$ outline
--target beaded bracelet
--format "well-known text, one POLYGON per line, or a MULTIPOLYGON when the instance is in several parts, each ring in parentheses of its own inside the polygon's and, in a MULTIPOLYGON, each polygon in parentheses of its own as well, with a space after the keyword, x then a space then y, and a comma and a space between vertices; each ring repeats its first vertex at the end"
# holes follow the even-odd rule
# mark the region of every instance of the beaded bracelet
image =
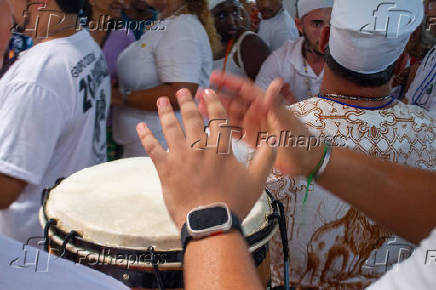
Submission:
POLYGON ((324 150, 323 155, 321 159, 318 163, 314 170, 309 174, 307 181, 307 186, 304 197, 303 202, 303 206, 304 206, 306 202, 308 197, 309 187, 313 180, 313 179, 317 180, 324 172, 327 165, 330 159, 332 148, 330 144, 326 143, 324 145, 324 150))

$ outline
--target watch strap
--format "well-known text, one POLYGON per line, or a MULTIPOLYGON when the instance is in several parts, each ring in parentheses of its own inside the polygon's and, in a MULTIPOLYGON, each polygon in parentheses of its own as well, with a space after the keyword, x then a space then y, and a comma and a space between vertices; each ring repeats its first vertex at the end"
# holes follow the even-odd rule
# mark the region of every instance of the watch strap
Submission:
MULTIPOLYGON (((186 248, 188 244, 193 238, 189 233, 187 229, 187 225, 186 223, 182 225, 181 232, 181 242, 183 249, 183 256, 184 256, 186 249, 186 248)), ((232 221, 231 228, 227 231, 224 232, 229 232, 233 230, 237 230, 238 231, 243 235, 242 227, 238 217, 237 216, 237 215, 232 212, 231 213, 231 223, 232 221)), ((209 234, 209 235, 196 239, 200 239, 224 233, 222 230, 218 230, 217 232, 209 234)))

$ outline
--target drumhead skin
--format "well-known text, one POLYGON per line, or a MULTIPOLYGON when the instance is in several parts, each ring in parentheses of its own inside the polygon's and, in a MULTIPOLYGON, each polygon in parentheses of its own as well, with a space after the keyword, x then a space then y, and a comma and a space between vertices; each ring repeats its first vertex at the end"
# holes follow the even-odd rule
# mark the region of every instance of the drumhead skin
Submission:
MULTIPOLYGON (((164 204, 161 187, 157 172, 150 158, 143 157, 120 160, 102 164, 81 171, 64 180, 50 192, 45 207, 47 217, 57 220, 57 226, 65 232, 76 231, 86 240, 102 246, 138 249, 146 249, 152 245, 156 250, 167 251, 181 249, 180 234, 170 218, 169 214, 164 204)), ((264 194, 243 222, 243 231, 246 236, 253 234, 267 226, 267 216, 272 213, 266 194, 264 194)))

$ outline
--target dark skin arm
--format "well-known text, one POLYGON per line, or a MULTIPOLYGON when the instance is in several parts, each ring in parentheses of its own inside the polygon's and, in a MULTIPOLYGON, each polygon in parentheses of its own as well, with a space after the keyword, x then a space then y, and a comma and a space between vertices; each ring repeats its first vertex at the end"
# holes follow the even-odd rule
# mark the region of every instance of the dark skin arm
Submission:
POLYGON ((19 195, 23 192, 27 184, 27 183, 21 180, 13 178, 10 177, 2 174, 0 174, 0 186, 1 190, 0 199, 0 209, 7 209, 14 201, 18 199, 19 195))
POLYGON ((269 48, 265 42, 261 38, 256 35, 247 35, 241 45, 241 56, 244 63, 244 69, 248 76, 251 80, 255 80, 256 77, 260 70, 262 65, 271 53, 269 48))
MULTIPOLYGON (((149 89, 137 91, 132 91, 128 98, 127 106, 137 109, 147 111, 157 111, 156 103, 159 97, 163 96, 167 96, 175 109, 177 110, 179 109, 177 101, 175 97, 177 91, 183 88, 188 89, 194 95, 197 89, 198 89, 199 85, 195 83, 190 83, 178 82, 176 83, 165 83, 160 85, 160 86, 149 89)), ((122 103, 122 96, 118 89, 112 90, 112 104, 117 105, 122 103)))

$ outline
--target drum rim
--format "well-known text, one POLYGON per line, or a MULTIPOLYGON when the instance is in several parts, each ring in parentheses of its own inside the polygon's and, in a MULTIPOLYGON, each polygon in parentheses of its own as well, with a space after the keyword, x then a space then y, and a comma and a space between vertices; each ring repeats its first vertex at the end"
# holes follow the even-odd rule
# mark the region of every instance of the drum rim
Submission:
MULTIPOLYGON (((153 252, 160 255, 166 255, 178 257, 177 261, 161 264, 159 266, 173 267, 176 265, 181 265, 182 251, 181 247, 170 250, 164 250, 160 249, 156 246, 151 246, 142 248, 136 247, 117 247, 104 245, 84 239, 79 230, 79 234, 74 239, 74 241, 67 243, 66 248, 75 249, 82 249, 86 252, 99 254, 103 250, 108 249, 111 253, 111 255, 115 255, 119 254, 124 255, 133 255, 144 254, 144 252, 152 248, 153 252)), ((278 224, 277 219, 266 217, 266 222, 264 227, 255 232, 244 237, 249 247, 251 254, 261 247, 267 244, 278 229, 278 224)), ((47 214, 46 209, 46 205, 51 192, 66 178, 61 178, 56 181, 54 186, 43 191, 42 195, 40 212, 39 217, 40 223, 44 228, 50 219, 47 214)), ((50 225, 48 232, 48 237, 44 237, 49 243, 53 236, 63 242, 68 234, 67 232, 61 229, 56 225, 50 225)), ((271 211, 270 216, 271 216, 277 213, 277 209, 272 206, 272 197, 267 194, 268 205, 271 211)), ((143 265, 151 265, 151 263, 143 263, 143 265)))
MULTIPOLYGON (((264 193, 266 196, 269 212, 263 212, 264 217, 261 225, 259 225, 255 228, 244 234, 250 247, 254 244, 258 244, 262 237, 268 237, 268 232, 272 232, 274 229, 271 225, 271 221, 270 217, 277 213, 277 209, 272 206, 274 198, 265 192, 264 193), (260 233, 261 233, 265 233, 259 238, 260 233)), ((41 204, 46 222, 51 219, 47 213, 47 202, 49 201, 50 193, 56 189, 64 181, 68 179, 64 177, 58 179, 52 187, 43 190, 41 198, 41 204)), ((90 242, 90 240, 83 238, 84 230, 76 230, 72 226, 70 231, 75 231, 79 232, 82 239, 89 242, 102 247, 131 249, 134 250, 143 250, 147 249, 146 247, 125 245, 121 246, 114 245, 108 245, 101 241, 96 241, 90 242)), ((164 252, 172 251, 175 249, 181 250, 181 248, 173 247, 169 247, 159 248, 159 246, 152 246, 157 250, 164 252)), ((66 233, 68 231, 59 226, 54 227, 62 233, 66 233)), ((166 237, 172 239, 170 243, 174 243, 173 236, 159 236, 159 240, 166 237)), ((145 240, 144 244, 156 244, 160 241, 152 241, 148 243, 145 240)), ((116 237, 131 237, 129 235, 120 234, 116 237)), ((133 238, 144 238, 140 235, 132 235, 133 238)), ((106 231, 106 234, 114 234, 117 232, 106 231)), ((40 225, 44 228, 45 224, 40 220, 40 225)), ((98 230, 94 226, 90 229, 98 230)), ((244 227, 244 223, 242 223, 243 227, 243 231, 245 231, 244 227)), ((60 219, 53 218, 57 221, 60 219)))
MULTIPOLYGON (((67 243, 64 249, 79 258, 88 257, 91 255, 99 260, 94 261, 100 265, 105 265, 130 269, 130 268, 134 269, 153 270, 153 263, 151 260, 146 262, 140 261, 132 262, 127 259, 117 258, 116 266, 113 262, 112 257, 119 255, 125 255, 123 256, 142 254, 150 254, 150 249, 142 250, 136 250, 119 248, 115 248, 116 252, 112 252, 101 255, 106 250, 110 251, 114 249, 112 248, 104 246, 98 247, 98 245, 91 243, 93 246, 97 246, 100 251, 76 245, 73 241, 73 243, 67 243)), ((177 249, 172 251, 161 251, 157 250, 153 252, 156 254, 166 256, 170 255, 178 258, 175 261, 159 263, 159 269, 164 270, 168 270, 179 271, 177 269, 181 269, 183 265, 181 261, 182 251, 177 249)), ((255 244, 250 247, 250 254, 254 254, 260 249, 267 246, 272 237, 278 231, 278 226, 274 226, 274 227, 270 234, 261 241, 255 244)), ((53 243, 58 247, 58 251, 65 239, 55 234, 55 230, 49 229, 50 244, 53 243)), ((39 215, 40 222, 46 221, 41 208, 39 215)), ((54 248, 50 247, 50 251, 54 248)))

